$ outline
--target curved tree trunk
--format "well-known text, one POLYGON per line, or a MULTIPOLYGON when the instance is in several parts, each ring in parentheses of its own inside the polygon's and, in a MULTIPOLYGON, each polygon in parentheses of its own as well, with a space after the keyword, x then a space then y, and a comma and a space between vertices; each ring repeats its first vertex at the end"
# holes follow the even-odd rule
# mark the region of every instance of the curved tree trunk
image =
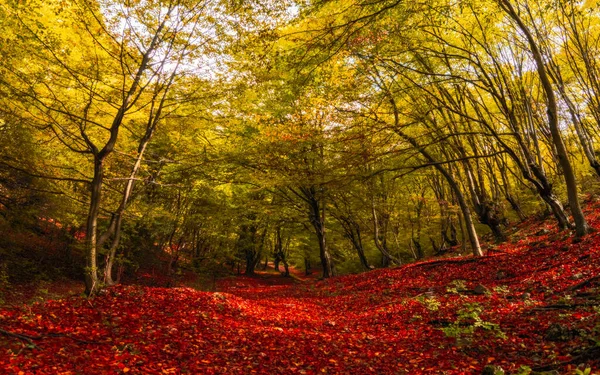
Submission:
POLYGON ((356 251, 360 262, 362 266, 365 270, 370 270, 371 268, 365 255, 361 236, 360 225, 350 217, 346 216, 335 216, 338 220, 344 231, 344 236, 351 242, 353 247, 356 251))
POLYGON ((105 236, 109 237, 112 233, 114 235, 107 257, 104 273, 105 282, 109 285, 113 285, 117 283, 112 277, 112 271, 120 239, 122 220, 123 214, 126 209, 134 187, 135 179, 140 168, 147 147, 154 134, 160 120, 162 111, 164 107, 168 88, 173 83, 174 72, 169 81, 166 89, 161 98, 157 108, 154 111, 154 100, 152 103, 152 107, 150 115, 148 119, 145 133, 140 142, 138 148, 138 154, 123 192, 121 202, 105 236))
POLYGON ((380 252, 382 256, 382 267, 389 267, 392 263, 397 264, 401 263, 398 259, 391 255, 387 246, 387 241, 386 237, 385 230, 382 230, 380 223, 381 219, 377 215, 374 201, 372 201, 372 207, 371 207, 373 222, 373 236, 376 247, 380 252))
MULTIPOLYGON (((275 245, 275 249, 276 257, 283 263, 284 267, 284 271, 283 276, 288 277, 290 276, 289 269, 289 265, 287 261, 286 251, 284 249, 283 243, 281 235, 281 226, 277 226, 276 230, 275 245)), ((279 268, 277 267, 277 268, 279 272, 279 268)))
POLYGON ((559 162, 563 172, 571 211, 575 222, 576 232, 576 236, 579 237, 586 235, 590 230, 580 205, 578 195, 577 183, 573 169, 568 157, 567 151, 563 141, 558 122, 558 108, 551 81, 548 76, 542 55, 530 31, 514 8, 509 0, 498 0, 501 7, 515 22, 526 38, 535 61, 538 74, 546 96, 548 123, 559 162))
MULTIPOLYGON (((471 166, 467 160, 463 160, 463 166, 467 179, 467 184, 471 197, 472 202, 475 212, 477 215, 480 223, 488 226, 492 232, 497 242, 501 242, 505 240, 505 236, 500 227, 500 221, 497 216, 497 215, 492 206, 492 202, 490 202, 487 195, 484 191, 485 187, 480 185, 480 190, 476 188, 473 174, 471 166)), ((467 156, 463 153, 461 154, 462 158, 467 156)))
POLYGON ((418 143, 416 139, 403 132, 399 119, 400 114, 394 98, 387 88, 382 87, 386 92, 388 98, 392 106, 394 118, 394 132, 416 149, 425 159, 429 163, 439 171, 448 183, 458 202, 465 221, 465 226, 471 247, 472 252, 474 256, 483 256, 483 254, 473 220, 471 216, 471 211, 463 194, 459 186, 454 178, 449 171, 430 154, 423 146, 418 143))
POLYGON ((445 177, 458 201, 462 213, 465 221, 465 227, 468 234, 469 240, 471 246, 472 254, 475 256, 483 256, 483 255, 475 227, 472 219, 470 210, 465 198, 457 183, 449 172, 439 164, 436 165, 441 174, 445 177))
POLYGON ((430 163, 444 176, 457 200, 465 221, 465 226, 471 247, 472 252, 474 256, 483 256, 483 254, 473 220, 471 216, 471 211, 463 194, 458 184, 454 178, 446 168, 435 160, 431 154, 413 138, 407 135, 397 127, 396 129, 396 133, 406 140, 410 144, 430 163))

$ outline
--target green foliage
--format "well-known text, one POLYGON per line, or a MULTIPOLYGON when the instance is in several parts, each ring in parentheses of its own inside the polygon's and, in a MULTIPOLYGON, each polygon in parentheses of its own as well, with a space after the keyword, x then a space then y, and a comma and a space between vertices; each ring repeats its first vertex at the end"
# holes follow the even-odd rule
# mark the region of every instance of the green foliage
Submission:
POLYGON ((458 294, 463 291, 467 289, 466 286, 466 281, 464 280, 457 279, 452 281, 450 285, 446 287, 447 292, 449 293, 458 294))
POLYGON ((532 371, 531 367, 525 365, 521 365, 518 370, 517 375, 527 375, 531 374, 532 371))
POLYGON ((483 307, 476 303, 467 303, 457 312, 457 318, 453 323, 446 327, 441 328, 447 337, 451 337, 455 338, 459 344, 466 343, 471 343, 474 334, 476 330, 480 329, 490 333, 496 338, 505 339, 506 335, 500 328, 498 324, 486 321, 483 320, 480 315, 483 311, 483 307))
MULTIPOLYGON (((254 2, 209 2, 195 9, 188 0, 168 3, 108 0, 97 3, 32 0, 26 4, 10 0, 0 7, 0 20, 4 28, 0 43, 0 208, 13 228, 29 226, 42 218, 52 218, 66 227, 82 228, 88 216, 89 183, 94 173, 94 156, 118 132, 118 141, 101 153, 104 179, 98 217, 100 233, 108 228, 111 215, 126 210, 117 264, 130 271, 145 266, 154 267, 176 258, 209 278, 228 263, 245 261, 245 254, 271 253, 274 226, 286 227, 288 261, 301 266, 304 259, 318 262, 314 220, 323 217, 322 233, 339 273, 358 273, 385 254, 384 265, 457 249, 462 225, 457 198, 463 193, 481 232, 505 225, 504 218, 520 219, 544 204, 531 191, 553 193, 559 202, 567 193, 556 160, 577 160, 576 173, 590 177, 586 151, 597 149, 596 119, 600 118, 597 88, 589 78, 598 76, 598 67, 592 63, 598 47, 575 39, 582 35, 598 41, 598 29, 579 26, 599 24, 596 12, 575 11, 575 2, 522 2, 515 5, 548 64, 561 106, 560 120, 571 158, 559 158, 547 130, 548 109, 540 78, 532 68, 531 49, 498 2, 464 1, 405 2, 302 2, 275 1, 259 6, 254 2), (265 242, 238 236, 245 224, 265 228, 265 242), (124 188, 131 180, 131 199, 120 208, 124 188), (461 184, 453 192, 443 167, 461 184), (296 193, 303 188, 314 189, 313 200, 296 193), (153 138, 142 156, 141 140, 153 138), (321 213, 310 216, 310 207, 316 203, 321 213), (546 45, 551 40, 561 41, 561 46, 546 45), (137 156, 142 164, 132 171, 137 156), (216 70, 194 69, 214 65, 216 70), (146 128, 155 119, 157 128, 146 128)), ((6 246, 21 274, 53 278, 55 270, 71 266, 46 266, 46 257, 20 257, 21 248, 6 246)), ((466 289, 466 282, 457 279, 446 289, 453 294, 466 289)), ((82 258, 68 262, 81 270, 82 258)), ((108 244, 98 252, 106 256, 108 244)), ((73 247, 86 248, 82 240, 73 247)), ((435 301, 423 301, 429 309, 435 301)))
MULTIPOLYGON (((539 375, 552 375, 556 373, 556 371, 547 371, 537 372, 533 371, 531 367, 525 365, 521 365, 515 374, 516 375, 532 375, 530 374, 539 375)), ((581 368, 577 367, 573 372, 574 375, 590 375, 592 370, 592 369, 588 367, 581 368)))
POLYGON ((561 296, 560 296, 557 301, 557 304, 564 305, 569 305, 571 304, 573 299, 571 295, 569 294, 565 294, 561 296))
POLYGON ((508 286, 503 285, 500 285, 493 287, 493 291, 498 294, 505 295, 509 294, 510 292, 510 290, 508 286))
POLYGON ((441 306, 441 302, 436 299, 435 296, 428 296, 420 295, 415 298, 417 301, 424 305, 427 310, 432 311, 438 311, 440 306, 441 306))

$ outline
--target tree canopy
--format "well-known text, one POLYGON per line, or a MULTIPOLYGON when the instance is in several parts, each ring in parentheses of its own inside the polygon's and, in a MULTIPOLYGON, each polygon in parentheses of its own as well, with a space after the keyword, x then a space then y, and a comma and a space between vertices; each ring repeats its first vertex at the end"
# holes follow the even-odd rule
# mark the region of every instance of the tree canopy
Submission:
MULTIPOLYGON (((71 240, 69 247, 90 296, 152 258, 163 263, 170 275, 183 265, 212 276, 218 269, 243 269, 250 274, 265 261, 315 268, 326 277, 400 264, 452 251, 482 256, 481 236, 503 243, 507 227, 537 212, 552 214, 558 230, 571 230, 578 240, 590 232, 580 201, 600 177, 598 157, 600 68, 595 61, 600 47, 598 1, 475 0, 387 1, 261 1, 174 0, 168 1, 78 0, 62 1, 4 2, 0 9, 0 17, 5 30, 0 40, 0 218, 3 229, 28 232, 43 220, 52 220, 71 240)), ((15 263, 21 254, 3 245, 0 256, 15 263)))

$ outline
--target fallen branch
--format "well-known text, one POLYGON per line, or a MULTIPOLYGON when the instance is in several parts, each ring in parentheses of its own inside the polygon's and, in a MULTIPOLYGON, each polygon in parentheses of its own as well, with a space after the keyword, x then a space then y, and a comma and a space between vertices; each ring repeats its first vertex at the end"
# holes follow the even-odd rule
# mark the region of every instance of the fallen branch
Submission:
POLYGON ((600 303, 578 303, 574 304, 551 304, 553 305, 540 306, 532 308, 532 310, 543 310, 562 309, 574 309, 578 307, 587 307, 596 306, 600 305, 600 303))
POLYGON ((566 289, 566 290, 571 291, 572 291, 583 288, 583 287, 587 286, 596 280, 600 279, 600 275, 596 275, 596 276, 589 278, 585 280, 566 289))
POLYGON ((465 264, 480 261, 486 259, 486 257, 472 257, 474 258, 460 259, 445 259, 428 262, 425 262, 412 265, 409 266, 410 268, 419 267, 433 266, 441 264, 465 264))
POLYGON ((549 371, 553 370, 572 364, 577 364, 598 358, 600 355, 600 347, 595 347, 589 348, 585 350, 580 354, 574 357, 570 360, 553 364, 545 365, 540 366, 532 368, 533 371, 549 371))
POLYGON ((105 342, 95 341, 90 341, 77 338, 70 335, 57 333, 52 333, 48 334, 48 337, 63 337, 68 338, 79 343, 86 344, 92 344, 99 345, 106 344, 105 342))
POLYGON ((79 343, 86 344, 104 344, 106 343, 95 341, 91 341, 80 339, 76 337, 67 334, 57 333, 49 333, 46 335, 41 335, 35 336, 17 333, 5 330, 0 328, 0 333, 6 336, 17 338, 24 341, 38 349, 40 349, 32 340, 41 340, 45 338, 52 337, 63 337, 68 338, 79 343))
POLYGON ((21 334, 5 330, 0 328, 0 333, 6 336, 11 337, 17 338, 28 343, 32 348, 40 349, 33 341, 34 339, 38 339, 38 337, 28 336, 30 335, 21 334))

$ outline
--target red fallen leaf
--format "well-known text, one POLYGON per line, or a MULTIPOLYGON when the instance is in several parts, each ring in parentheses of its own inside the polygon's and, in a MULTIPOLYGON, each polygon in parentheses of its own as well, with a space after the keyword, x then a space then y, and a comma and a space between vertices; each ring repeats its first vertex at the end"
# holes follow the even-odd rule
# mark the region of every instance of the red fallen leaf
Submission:
MULTIPOLYGON (((555 323, 590 332, 598 322, 594 310, 582 308, 570 309, 571 317, 562 316, 564 311, 542 309, 551 302, 542 299, 542 295, 561 296, 574 284, 572 274, 594 275, 600 273, 600 234, 594 234, 584 239, 583 245, 572 246, 567 240, 549 234, 547 247, 529 247, 525 239, 516 244, 508 242, 499 246, 503 256, 492 255, 481 260, 458 258, 430 261, 318 282, 280 284, 277 278, 232 278, 219 285, 220 296, 185 288, 150 288, 135 286, 118 286, 95 298, 91 304, 76 299, 40 304, 14 311, 0 310, 0 327, 18 333, 47 336, 38 343, 44 350, 25 350, 18 356, 6 356, 2 345, 0 355, 0 368, 8 373, 39 374, 77 373, 94 374, 115 373, 115 365, 124 373, 163 374, 180 372, 210 374, 284 373, 296 367, 298 373, 315 374, 320 372, 348 374, 437 373, 480 373, 484 364, 493 362, 514 373, 520 365, 531 365, 532 357, 539 357, 542 365, 557 357, 569 359, 569 347, 586 345, 577 338, 570 342, 549 342, 543 339, 547 326, 555 323), (469 305, 482 308, 477 314, 482 322, 495 324, 508 338, 495 337, 493 330, 476 329, 459 344, 455 338, 447 337, 442 328, 452 326, 469 305), (448 292, 454 280, 462 280, 467 289, 483 284, 492 295, 474 296, 448 292), (91 344, 48 334, 68 332, 77 338, 99 341, 91 344), (511 270, 511 279, 497 279, 498 270, 511 270), (560 250, 569 245, 569 251, 560 250)), ((599 360, 592 360, 588 364, 597 368, 599 360)), ((472 320, 456 324, 459 329, 472 320)), ((16 351, 23 346, 15 341, 16 351)))

